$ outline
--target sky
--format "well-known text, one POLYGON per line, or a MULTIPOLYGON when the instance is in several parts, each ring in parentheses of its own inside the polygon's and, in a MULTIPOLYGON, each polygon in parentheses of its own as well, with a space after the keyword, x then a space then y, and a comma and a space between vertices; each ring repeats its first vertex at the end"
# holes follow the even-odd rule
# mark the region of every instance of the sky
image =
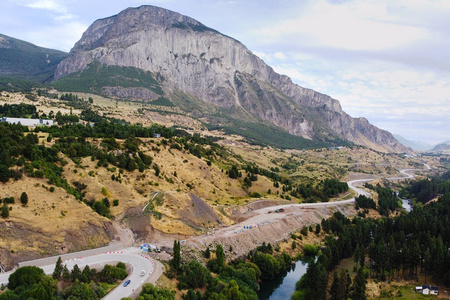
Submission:
POLYGON ((240 41, 279 73, 289 76, 295 83, 328 95, 340 101, 342 108, 353 117, 364 117, 378 127, 411 140, 435 144, 450 140, 450 17, 450 0, 438 0, 270 0, 156 0, 152 1, 120 0, 2 0, 0 7, 0 33, 45 47, 67 51, 80 39, 83 32, 96 20, 114 15, 126 8, 144 5, 153 5, 172 10, 191 17, 206 25, 240 41))

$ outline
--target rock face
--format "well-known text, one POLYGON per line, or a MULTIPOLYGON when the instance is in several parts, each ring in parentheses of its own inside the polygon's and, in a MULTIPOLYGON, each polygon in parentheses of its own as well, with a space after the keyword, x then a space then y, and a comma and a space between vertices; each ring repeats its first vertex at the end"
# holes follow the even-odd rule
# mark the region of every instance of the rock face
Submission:
MULTIPOLYGON (((69 74, 86 69, 91 62, 97 61, 102 64, 123 66, 139 68, 157 74, 164 79, 161 83, 167 94, 180 91, 220 108, 238 110, 249 116, 275 125, 292 134, 310 139, 325 140, 343 139, 383 151, 405 152, 409 149, 400 144, 389 132, 376 128, 365 119, 354 119, 341 110, 340 102, 328 96, 294 84, 289 77, 277 73, 239 42, 199 23, 195 20, 177 13, 153 6, 143 6, 136 8, 129 8, 114 16, 96 21, 89 27, 71 51, 70 56, 59 64, 55 73, 55 81, 69 74)), ((112 94, 131 92, 110 87, 108 92, 112 94)), ((152 95, 146 95, 144 99, 152 98, 152 95)), ((133 95, 140 94, 134 90, 133 95)))

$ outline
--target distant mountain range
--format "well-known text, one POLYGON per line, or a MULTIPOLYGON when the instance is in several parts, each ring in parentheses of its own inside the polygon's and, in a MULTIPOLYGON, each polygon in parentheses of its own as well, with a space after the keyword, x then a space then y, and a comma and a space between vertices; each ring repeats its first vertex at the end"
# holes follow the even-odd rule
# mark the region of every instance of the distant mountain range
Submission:
POLYGON ((425 151, 430 150, 435 146, 424 142, 416 141, 412 141, 405 138, 400 135, 396 134, 393 134, 394 137, 401 143, 406 146, 418 151, 425 151))
POLYGON ((403 145, 388 132, 372 125, 364 118, 353 118, 343 111, 338 100, 304 87, 294 84, 289 77, 277 73, 239 42, 212 29, 189 17, 164 9, 152 6, 143 6, 136 8, 129 8, 114 16, 95 21, 86 31, 68 55, 62 52, 50 52, 23 42, 4 38, 8 45, 36 54, 36 62, 43 62, 38 58, 43 52, 48 54, 48 65, 36 63, 29 71, 22 59, 16 58, 16 62, 1 68, 2 72, 24 76, 28 72, 35 74, 50 74, 59 59, 52 84, 59 90, 70 92, 88 92, 119 99, 144 101, 177 107, 182 113, 201 121, 208 129, 220 129, 228 133, 239 134, 252 143, 275 146, 281 148, 312 148, 336 145, 361 145, 385 152, 411 152, 410 148, 403 145))
POLYGON ((60 61, 68 56, 68 53, 56 50, 39 47, 30 43, 1 34, 0 35, 0 76, 7 76, 31 80, 43 83, 45 82, 49 82, 53 79, 55 70, 60 61))
POLYGON ((409 147, 414 150, 419 151, 443 151, 450 150, 450 141, 443 142, 436 145, 432 145, 424 142, 416 141, 412 141, 405 138, 400 135, 396 134, 392 135, 401 143, 406 146, 409 147))
POLYGON ((446 141, 446 142, 441 143, 435 146, 432 150, 433 151, 441 152, 444 151, 450 151, 450 141, 446 141))

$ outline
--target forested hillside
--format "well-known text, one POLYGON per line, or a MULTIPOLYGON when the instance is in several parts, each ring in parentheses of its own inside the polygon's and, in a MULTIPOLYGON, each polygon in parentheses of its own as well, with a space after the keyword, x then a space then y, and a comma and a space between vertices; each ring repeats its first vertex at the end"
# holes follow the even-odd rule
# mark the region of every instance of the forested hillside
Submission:
MULTIPOLYGON (((350 220, 339 213, 327 220, 322 220, 322 229, 328 233, 325 243, 326 247, 315 262, 310 263, 307 273, 297 284, 297 290, 292 299, 327 299, 327 294, 333 299, 367 299, 365 294, 367 278, 380 281, 423 280, 434 285, 450 286, 450 226, 450 194, 447 190, 437 201, 423 206, 415 206, 413 211, 392 217, 386 216, 378 219, 357 217, 350 220), (342 260, 352 257, 358 266, 358 271, 353 279, 345 272, 337 272, 336 268, 342 260), (327 279, 334 272, 332 282, 327 279)), ((362 196, 357 205, 362 209, 381 207, 381 202, 377 206, 374 201, 362 196)), ((379 197, 384 197, 389 189, 377 187, 379 197)), ((411 182, 410 189, 424 184, 425 180, 411 182)), ((450 180, 446 180, 437 179, 444 186, 450 184, 450 180)))

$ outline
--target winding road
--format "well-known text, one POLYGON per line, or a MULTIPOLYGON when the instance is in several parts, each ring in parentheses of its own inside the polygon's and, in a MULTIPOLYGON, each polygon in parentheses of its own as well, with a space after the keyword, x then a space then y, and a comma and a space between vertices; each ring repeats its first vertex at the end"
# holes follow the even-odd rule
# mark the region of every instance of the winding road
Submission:
MULTIPOLYGON (((128 248, 118 251, 107 252, 102 254, 91 255, 85 257, 71 258, 66 260, 64 255, 61 256, 63 262, 71 271, 76 263, 82 270, 87 264, 92 268, 98 268, 102 267, 106 264, 115 264, 118 262, 124 262, 129 267, 130 273, 124 280, 131 280, 130 284, 124 288, 122 283, 120 284, 103 298, 106 300, 116 300, 125 297, 136 296, 145 282, 150 282, 154 283, 161 276, 163 268, 162 264, 141 253, 141 250, 136 247, 134 248, 128 248), (140 276, 143 270, 144 275, 140 276)), ((52 274, 55 267, 56 257, 46 258, 55 262, 48 264, 43 264, 46 260, 38 260, 26 262, 26 265, 35 265, 44 270, 45 274, 52 274)), ((0 274, 0 284, 7 284, 9 276, 13 271, 0 274)))
MULTIPOLYGON (((94 268, 99 268, 107 264, 114 264, 120 261, 125 263, 129 267, 130 273, 126 279, 131 281, 129 285, 125 287, 121 283, 102 299, 111 300, 120 299, 124 297, 136 297, 145 282, 150 282, 155 283, 158 278, 162 275, 163 269, 163 265, 159 262, 143 254, 139 247, 127 248, 116 251, 109 251, 112 246, 108 247, 63 255, 61 255, 63 262, 71 270, 76 263, 82 269, 87 265, 94 268), (144 275, 140 276, 143 270, 144 275), (103 254, 98 252, 103 250, 103 254)), ((246 224, 258 224, 262 225, 284 218, 288 214, 292 214, 294 210, 305 208, 323 207, 349 204, 355 202, 355 197, 347 200, 329 202, 313 203, 291 204, 272 206, 259 209, 250 212, 249 218, 242 222, 229 226, 218 229, 214 235, 225 235, 238 234, 246 224), (284 209, 285 212, 273 213, 275 209, 284 209)), ((46 274, 52 274, 57 260, 58 256, 20 263, 19 266, 30 265, 34 265, 43 269, 46 274)), ((348 186, 355 191, 357 195, 362 195, 371 196, 368 192, 358 186, 365 182, 373 180, 373 178, 369 179, 359 179, 346 182, 348 186)), ((404 169, 399 172, 405 176, 385 178, 389 180, 400 180, 415 177, 409 172, 424 171, 423 169, 404 169)), ((0 284, 7 284, 9 276, 14 270, 6 273, 0 273, 0 284)), ((193 239, 200 240, 206 237, 206 236, 193 237, 193 239)), ((431 169, 429 165, 424 164, 427 170, 431 169)))

